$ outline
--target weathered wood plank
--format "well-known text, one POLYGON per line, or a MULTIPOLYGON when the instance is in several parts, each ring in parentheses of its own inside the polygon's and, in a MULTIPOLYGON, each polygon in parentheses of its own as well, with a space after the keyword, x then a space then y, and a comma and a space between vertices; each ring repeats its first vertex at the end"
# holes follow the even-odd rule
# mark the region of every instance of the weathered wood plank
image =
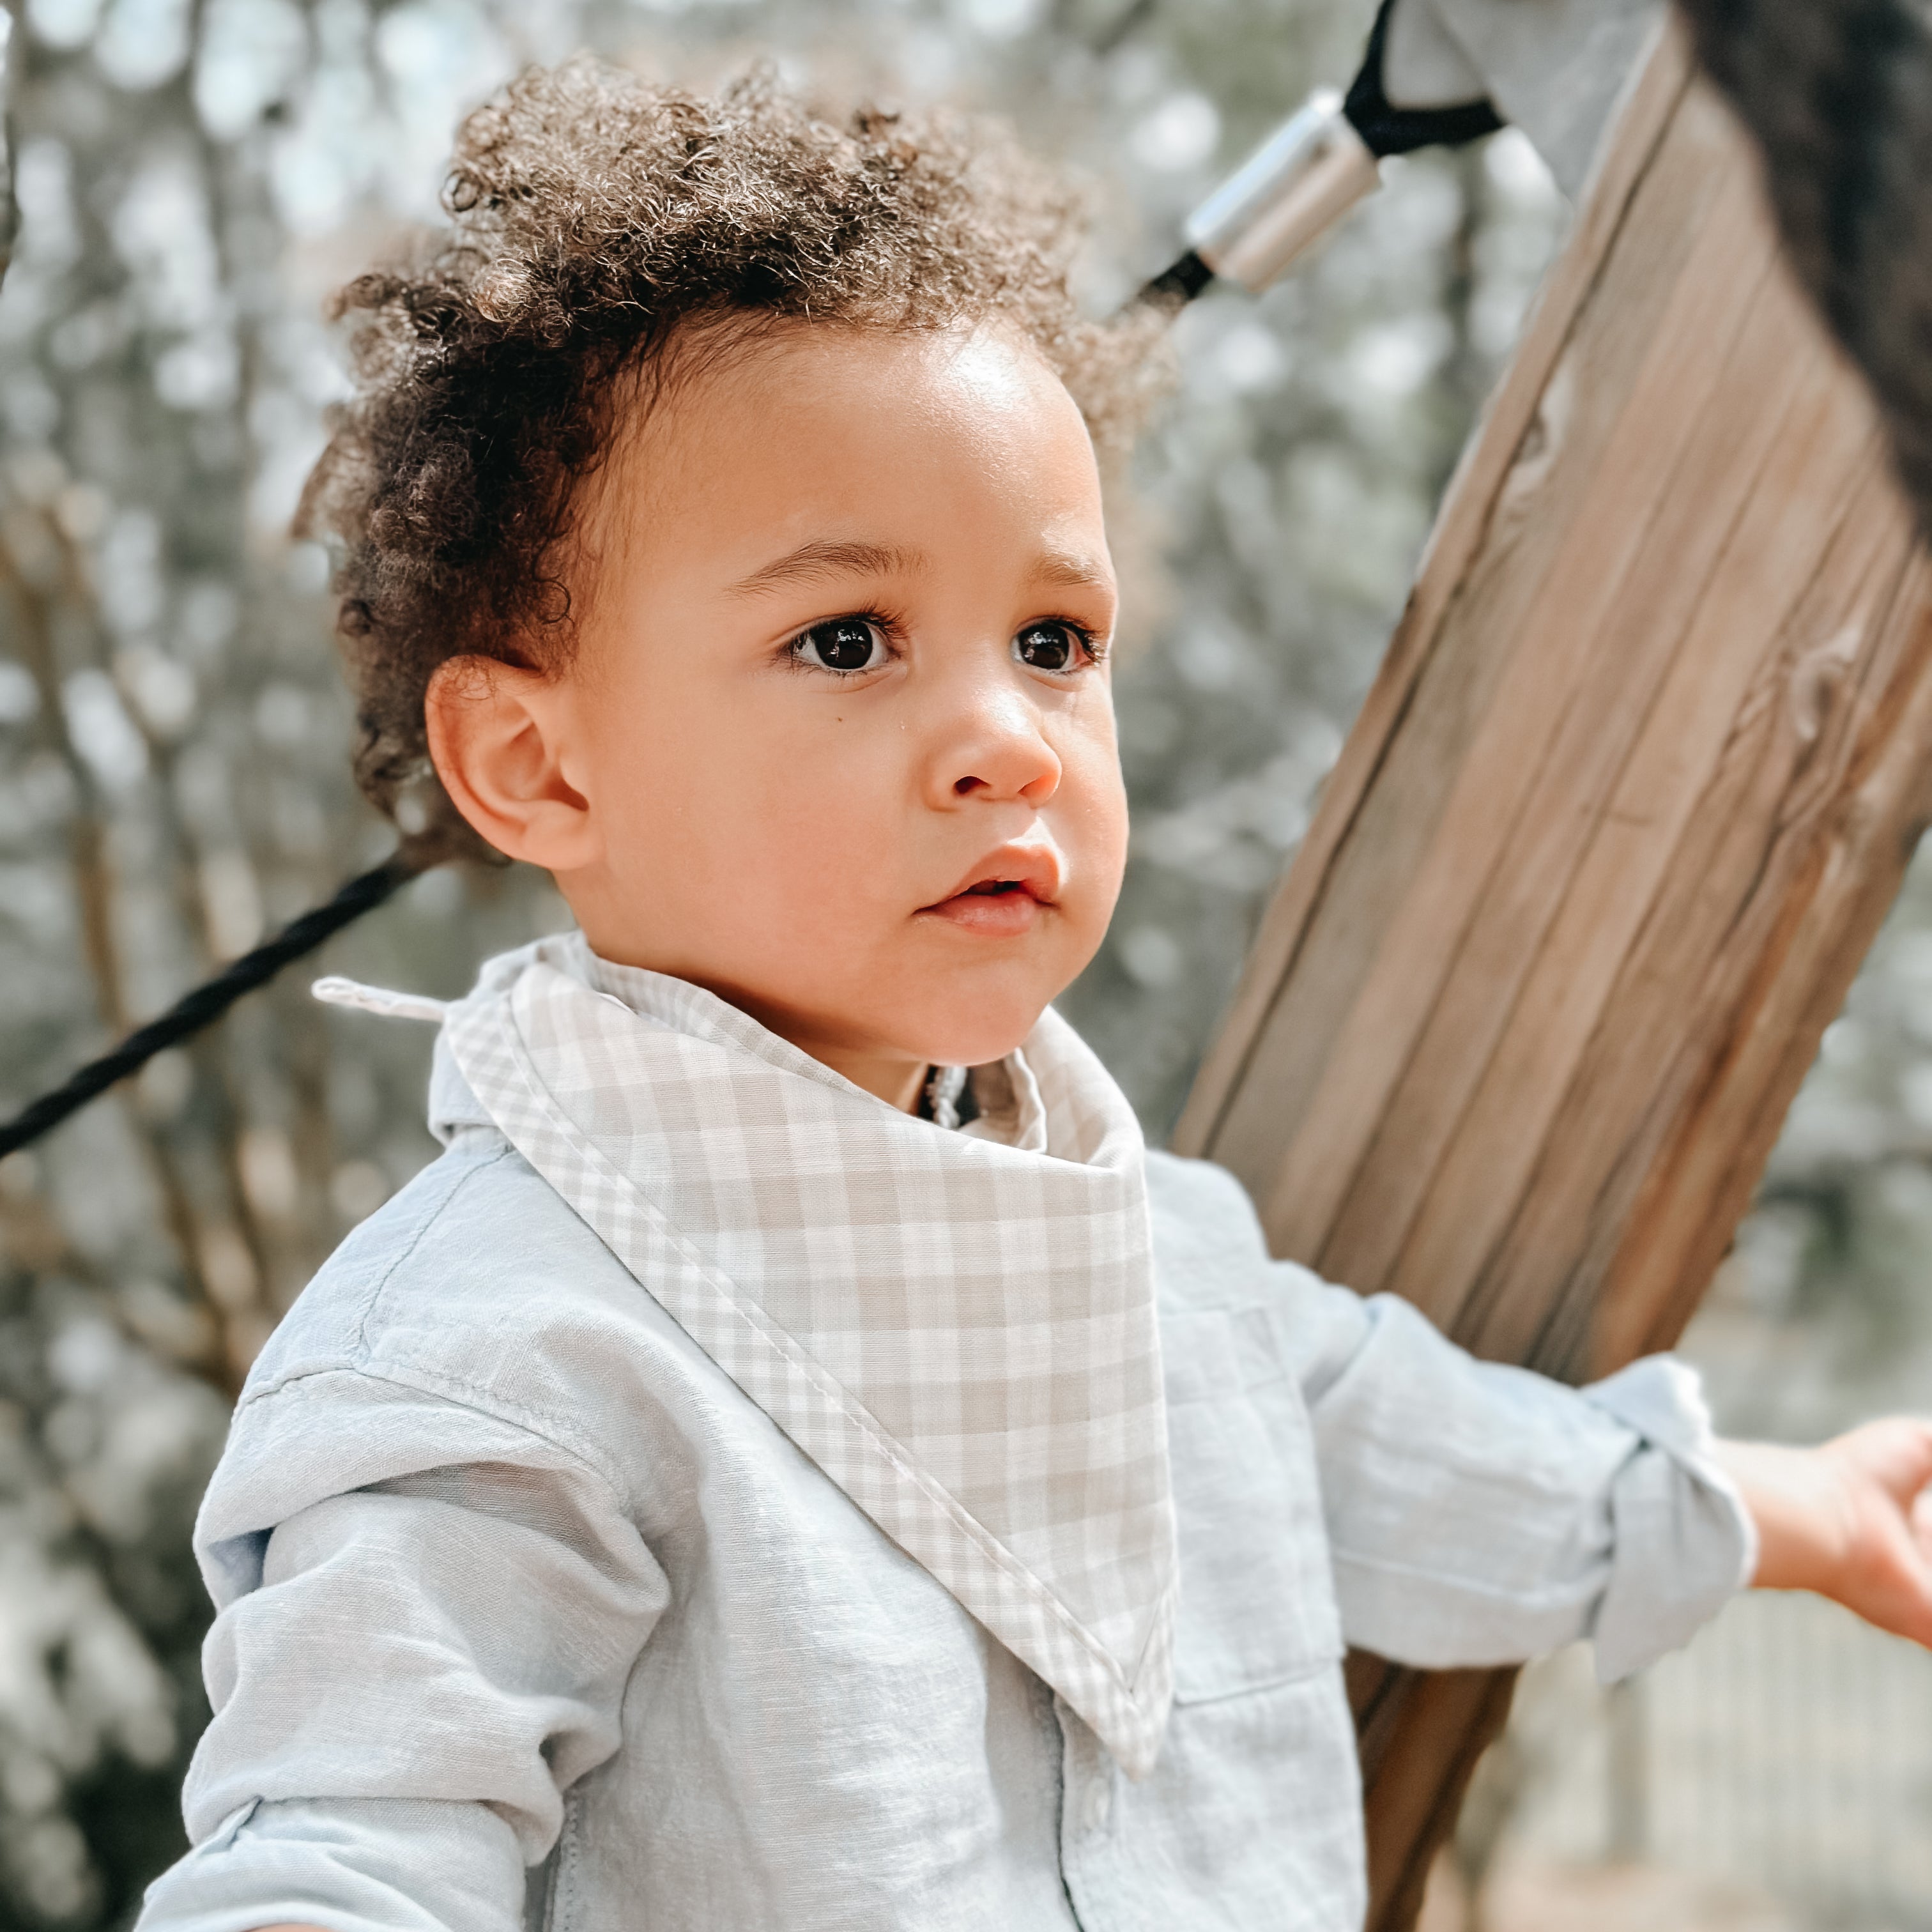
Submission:
MULTIPOLYGON (((1677 640, 1786 415, 1783 408, 1760 409, 1736 449, 1694 449, 1660 494, 1644 535, 1646 554, 1656 564, 1633 582, 1628 570, 1589 640, 1588 661, 1575 680, 1575 700, 1549 738, 1528 798, 1499 848, 1465 942, 1450 962, 1441 992, 1324 1250, 1324 1264, 1346 1265, 1352 1278, 1391 1280, 1432 1184, 1508 1030, 1518 1033, 1528 1022, 1516 1003, 1543 946, 1563 944, 1564 881, 1575 873, 1588 843, 1630 826, 1632 808, 1618 802, 1634 742, 1655 712, 1677 640)), ((1799 343, 1788 308, 1762 304, 1732 350, 1724 382, 1740 398, 1776 392, 1799 343)), ((1660 851, 1637 806, 1634 856, 1660 851)))
MULTIPOLYGON (((1563 252, 1536 304, 1522 341, 1461 460, 1430 538, 1418 582, 1352 732, 1324 788, 1324 805, 1262 924, 1228 1016, 1193 1086, 1182 1136, 1204 1138, 1228 1106, 1287 974, 1310 909, 1304 895, 1318 886, 1368 788, 1382 748, 1409 704, 1441 616, 1440 600, 1455 590, 1496 509, 1498 486, 1535 422, 1552 364, 1566 344, 1582 296, 1625 218, 1634 182, 1652 166, 1656 144, 1690 82, 1689 66, 1678 42, 1669 41, 1647 68, 1625 112, 1629 137, 1606 156, 1602 187, 1580 213, 1570 246, 1563 252)), ((1690 238, 1674 234, 1651 244, 1661 280, 1674 274, 1690 238)))
MULTIPOLYGON (((1298 1220, 1280 1238, 1299 1244, 1359 1157, 1370 1118, 1355 1054, 1366 1050, 1390 1078, 1425 1012, 1432 982, 1420 967, 1460 930, 1475 881, 1460 868, 1430 864, 1424 856, 1507 808, 1524 775, 1513 764, 1471 754, 1473 736, 1545 728, 1546 706, 1563 694, 1557 666, 1540 655, 1574 653, 1586 641, 1590 614, 1578 602, 1615 594, 1602 544, 1632 547, 1725 350, 1724 310, 1737 307, 1737 284, 1716 274, 1684 277, 1702 243, 1744 287, 1769 264, 1769 238, 1739 222, 1748 184, 1731 184, 1730 207, 1712 207, 1726 184, 1711 182, 1720 130, 1714 106, 1699 98, 1670 124, 1626 224, 1635 310, 1620 325, 1594 306, 1582 313, 1509 466, 1500 466, 1486 532, 1417 664, 1408 699, 1389 721, 1406 754, 1364 789, 1324 880, 1323 942, 1282 980, 1252 1049, 1271 1064, 1265 1089, 1244 1081, 1228 1095, 1216 1143, 1275 1160, 1298 1185, 1282 1208, 1298 1220), (1656 201, 1688 215, 1658 242, 1662 222, 1639 220, 1656 201), (1283 1150, 1285 1108, 1308 1136, 1283 1150), (1646 399, 1642 420, 1624 406, 1635 385, 1646 399), (1325 1023, 1339 1010, 1351 1036, 1325 1023), (1531 638, 1523 676, 1512 669, 1531 638), (1323 1084, 1324 1069, 1346 1070, 1323 1084)), ((1415 604, 1426 614, 1439 596, 1425 574, 1415 604)), ((1356 733, 1383 722, 1366 714, 1356 733)))
MULTIPOLYGON (((1276 1248, 1362 1290, 1403 1292, 1479 1352, 1579 1379, 1675 1340, 1731 1237, 1794 1092, 1892 897, 1932 804, 1932 573, 1889 473, 1869 402, 1778 262, 1750 152, 1670 35, 1650 62, 1514 364, 1452 485, 1408 612, 1251 956, 1248 972, 1175 1138, 1242 1175, 1276 1248)), ((1508 1672, 1415 1673, 1363 1656, 1350 1662, 1368 1793, 1376 1932, 1406 1926, 1476 1754, 1508 1708, 1508 1672)))
MULTIPOLYGON (((1544 876, 1544 895, 1560 908, 1534 957, 1396 1265, 1380 1284, 1427 1300, 1452 1322, 1526 1190, 1577 1062, 1595 1031, 1620 963, 1657 903, 1654 896, 1766 646, 1817 568, 1816 532, 1852 485, 1858 458, 1870 453, 1872 428, 1862 412, 1845 408, 1842 389, 1786 430, 1766 483, 1775 510, 1742 518, 1706 587, 1697 620, 1684 635, 1613 794, 1600 802, 1559 796, 1551 808, 1589 821, 1589 836, 1566 866, 1544 876)), ((1490 930, 1493 938, 1531 940, 1527 909, 1505 905, 1490 930)), ((1363 1279, 1346 1252, 1332 1258, 1348 1279, 1363 1279)))
MULTIPOLYGON (((1339 868, 1327 916, 1347 918, 1364 940, 1359 902, 1387 909, 1366 958, 1348 958, 1342 1024, 1330 1039, 1324 1076, 1303 1099, 1301 1130, 1281 1159, 1279 1183, 1264 1196, 1280 1240, 1298 1248, 1328 1222, 1437 992, 1487 868, 1458 862, 1464 848, 1495 859, 1494 827, 1511 818, 1595 627, 1612 599, 1702 399, 1728 352, 1726 276, 1700 274, 1677 279, 1672 302, 1645 328, 1600 330, 1556 365, 1534 434, 1499 488, 1498 518, 1444 619, 1403 735, 1405 758, 1381 776, 1339 868), (1650 350, 1634 372, 1628 366, 1638 344, 1650 350), (1412 854, 1403 833, 1427 842, 1412 854)), ((1768 245, 1738 245, 1736 208, 1720 208, 1690 236, 1721 250, 1722 269, 1750 281, 1768 261, 1768 245)), ((1276 1011, 1284 1030, 1304 1022, 1305 994, 1333 944, 1312 956, 1276 1011)))

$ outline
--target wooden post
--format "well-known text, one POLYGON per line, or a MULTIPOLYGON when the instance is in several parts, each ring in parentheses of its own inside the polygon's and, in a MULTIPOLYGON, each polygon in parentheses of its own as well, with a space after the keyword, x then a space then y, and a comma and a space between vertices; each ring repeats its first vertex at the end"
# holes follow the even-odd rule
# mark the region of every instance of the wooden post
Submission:
MULTIPOLYGON (((1676 1340, 1725 1251, 1799 1083, 1894 896, 1932 802, 1932 580, 1863 391, 1779 262, 1752 152, 1673 33, 1661 41, 1634 94, 1519 352, 1450 487, 1407 614, 1253 950, 1244 982, 1177 1133, 1176 1146, 1228 1165, 1253 1192, 1275 1249, 1360 1290, 1400 1292, 1477 1352, 1581 1381, 1676 1340)), ((1359 1655, 1350 1662, 1367 1786, 1374 1932, 1407 1928, 1475 1757, 1508 1712, 1509 1672, 1415 1673, 1359 1655)))

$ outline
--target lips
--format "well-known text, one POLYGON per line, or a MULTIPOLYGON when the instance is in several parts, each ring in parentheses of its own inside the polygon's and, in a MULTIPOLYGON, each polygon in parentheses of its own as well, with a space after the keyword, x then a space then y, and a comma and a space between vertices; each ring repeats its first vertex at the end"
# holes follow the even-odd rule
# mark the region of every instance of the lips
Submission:
POLYGON ((992 937, 1012 937, 1030 931, 1045 909, 1057 904, 1060 884, 1059 856, 1048 847, 1008 846, 988 855, 944 898, 921 909, 921 916, 939 918, 962 930, 992 937))

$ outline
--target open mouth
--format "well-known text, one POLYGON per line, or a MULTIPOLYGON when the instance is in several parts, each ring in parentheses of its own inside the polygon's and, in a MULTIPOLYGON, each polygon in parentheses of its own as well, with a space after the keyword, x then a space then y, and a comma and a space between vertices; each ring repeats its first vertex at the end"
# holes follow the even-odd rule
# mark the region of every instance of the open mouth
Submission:
POLYGON ((922 909, 922 916, 938 919, 962 931, 993 938, 1012 938, 1025 934, 1058 903, 1060 861, 1051 848, 1016 847, 988 856, 950 895, 922 909))

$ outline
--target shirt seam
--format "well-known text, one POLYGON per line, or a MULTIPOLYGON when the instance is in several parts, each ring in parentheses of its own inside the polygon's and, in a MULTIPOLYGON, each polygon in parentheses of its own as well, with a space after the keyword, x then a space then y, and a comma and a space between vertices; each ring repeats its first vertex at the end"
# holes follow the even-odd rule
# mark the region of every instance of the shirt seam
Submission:
POLYGON ((631 1514, 629 1493, 594 1444, 572 1424, 460 1378, 399 1362, 366 1360, 295 1373, 252 1400, 251 1406, 280 1397, 300 1401, 326 1396, 330 1391, 317 1385, 342 1376, 428 1395, 508 1426, 566 1455, 606 1486, 622 1505, 627 1516, 631 1514))
POLYGON ((366 1363, 374 1352, 368 1333, 377 1307, 398 1270, 411 1258, 433 1228, 441 1221, 467 1186, 508 1156, 508 1146, 464 1172, 374 1282, 358 1319, 352 1351, 358 1363, 366 1363))
MULTIPOLYGON (((1481 1459, 1479 1450, 1465 1451, 1460 1442, 1432 1443, 1431 1475, 1450 1478, 1472 1508, 1477 1494, 1507 1491, 1519 1507, 1522 1501, 1573 1506, 1587 1490, 1586 1499, 1607 1498, 1614 1484, 1646 1448, 1657 1446, 1628 1424, 1617 1423, 1630 1438, 1598 1482, 1582 1483, 1579 1476, 1586 1464, 1599 1460, 1610 1466, 1609 1456, 1598 1456, 1588 1444, 1563 1462, 1545 1446, 1541 1462, 1520 1462, 1504 1467, 1481 1459)), ((1396 1464, 1412 1465, 1418 1459, 1412 1425, 1396 1417, 1352 1418, 1341 1423, 1310 1410, 1320 1460, 1326 1465, 1340 1453, 1359 1468, 1370 1452, 1396 1464)))
POLYGON ((1270 1334, 1265 1352, 1267 1359, 1258 1375, 1246 1373, 1254 1356, 1263 1353, 1236 1330, 1244 1317, 1258 1314, 1271 1321, 1273 1310, 1266 1301, 1250 1296, 1246 1299, 1209 1304, 1163 1304, 1158 1311, 1159 1323, 1216 1321, 1231 1336, 1230 1354, 1236 1373, 1228 1379, 1207 1376, 1196 1378, 1205 1384, 1196 1393, 1174 1394, 1171 1386, 1165 1389, 1166 1406, 1170 1409, 1256 1396, 1296 1380, 1270 1334))
MULTIPOLYGON (((1566 1606, 1576 1600, 1577 1588, 1528 1591, 1492 1588, 1448 1572, 1425 1568, 1354 1552, 1330 1543, 1332 1559, 1338 1569, 1345 1565, 1377 1574, 1448 1589, 1485 1602, 1507 1604, 1534 1612, 1566 1606)), ((1588 1594, 1593 1597, 1600 1595, 1615 1562, 1612 1556, 1603 1558, 1605 1575, 1588 1594)))
POLYGON ((398 1268, 412 1257, 430 1232, 441 1220, 470 1181, 507 1157, 512 1150, 508 1146, 448 1179, 441 1198, 430 1206, 398 1250, 386 1261, 376 1264, 365 1288, 358 1298, 352 1337, 340 1352, 340 1359, 326 1370, 296 1369, 284 1372, 244 1391, 236 1406, 235 1418, 301 1380, 338 1368, 353 1369, 360 1366, 372 1352, 367 1332, 375 1307, 398 1268))

